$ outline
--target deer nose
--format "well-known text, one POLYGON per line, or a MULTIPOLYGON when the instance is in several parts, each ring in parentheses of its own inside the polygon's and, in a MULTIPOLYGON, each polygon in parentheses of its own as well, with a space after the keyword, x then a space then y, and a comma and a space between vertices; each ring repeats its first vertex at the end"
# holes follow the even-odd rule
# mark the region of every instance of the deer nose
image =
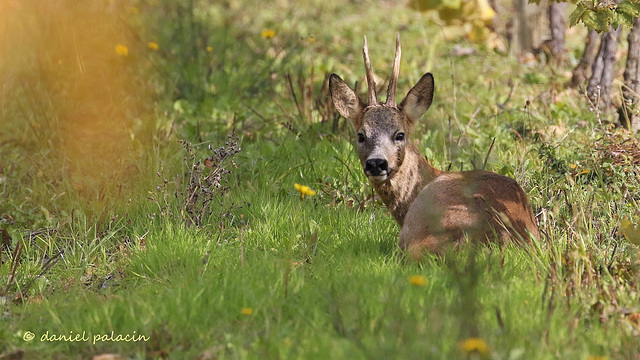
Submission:
POLYGON ((379 175, 383 172, 387 172, 388 170, 388 163, 386 160, 382 159, 368 159, 365 164, 365 173, 370 174, 374 176, 378 176, 379 175))

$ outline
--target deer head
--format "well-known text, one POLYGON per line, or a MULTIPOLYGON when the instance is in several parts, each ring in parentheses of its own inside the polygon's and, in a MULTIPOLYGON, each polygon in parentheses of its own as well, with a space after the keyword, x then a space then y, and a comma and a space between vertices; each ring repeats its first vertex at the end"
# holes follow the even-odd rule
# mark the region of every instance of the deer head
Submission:
POLYGON ((396 101, 396 87, 399 71, 401 51, 398 33, 396 40, 396 52, 392 72, 387 91, 387 99, 385 103, 378 103, 376 95, 376 87, 369 58, 367 39, 365 35, 363 52, 369 96, 369 104, 362 102, 351 88, 337 74, 332 74, 330 78, 330 89, 333 102, 339 113, 346 118, 352 121, 357 133, 357 144, 358 154, 365 173, 372 183, 381 183, 394 177, 404 160, 406 143, 415 123, 427 110, 432 103, 434 87, 434 81, 431 73, 426 73, 408 93, 404 100, 398 105, 396 101))

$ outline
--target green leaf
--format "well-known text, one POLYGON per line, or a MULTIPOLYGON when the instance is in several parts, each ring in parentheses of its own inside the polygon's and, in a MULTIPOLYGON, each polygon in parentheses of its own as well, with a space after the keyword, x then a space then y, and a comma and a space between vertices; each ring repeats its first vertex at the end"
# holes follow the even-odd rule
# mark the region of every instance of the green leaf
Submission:
POLYGON ((597 15, 594 11, 590 9, 586 9, 583 15, 582 14, 581 20, 586 27, 591 30, 592 29, 596 30, 599 32, 604 31, 600 29, 598 16, 597 15))
POLYGON ((617 12, 613 13, 613 20, 611 21, 611 25, 614 29, 616 28, 620 25, 622 25, 626 27, 633 27, 633 18, 635 17, 628 15, 630 14, 625 14, 617 12))
POLYGON ((640 245, 640 230, 626 217, 621 220, 620 227, 624 236, 626 237, 628 241, 636 245, 640 245))
POLYGON ((595 30, 599 32, 608 31, 610 26, 615 29, 620 25, 632 27, 634 17, 640 16, 640 2, 637 0, 623 0, 620 4, 606 3, 595 1, 582 1, 577 4, 576 7, 569 17, 570 26, 574 26, 581 21, 589 30, 595 30))
POLYGON ((633 27, 633 21, 635 17, 640 17, 640 2, 633 2, 626 0, 617 5, 616 12, 617 16, 621 18, 621 22, 625 25, 631 28, 633 27))
POLYGON ((605 8, 596 12, 598 20, 598 26, 597 30, 604 31, 609 31, 609 26, 611 26, 614 30, 617 29, 620 24, 617 19, 613 10, 609 8, 605 8))
POLYGON ((584 15, 587 10, 587 8, 583 6, 583 3, 579 3, 569 17, 569 21, 570 27, 572 27, 578 23, 580 21, 581 21, 584 15))
POLYGON ((617 5, 616 12, 619 14, 623 14, 627 16, 634 17, 640 17, 640 2, 634 1, 624 0, 619 4, 617 5))
POLYGON ((623 24, 623 19, 615 13, 612 13, 608 18, 608 22, 611 26, 613 29, 617 29, 618 27, 619 26, 623 24))

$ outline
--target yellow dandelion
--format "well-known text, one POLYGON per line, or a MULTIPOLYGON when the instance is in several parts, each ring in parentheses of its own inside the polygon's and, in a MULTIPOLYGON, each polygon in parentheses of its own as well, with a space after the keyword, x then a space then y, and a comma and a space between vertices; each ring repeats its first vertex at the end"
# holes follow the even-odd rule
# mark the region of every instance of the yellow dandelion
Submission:
POLYGON ((485 341, 479 338, 469 338, 460 344, 460 348, 467 354, 475 353, 479 353, 480 355, 485 356, 489 354, 489 349, 485 341))
POLYGON ((413 276, 409 276, 408 280, 411 285, 418 286, 425 286, 427 282, 427 278, 421 275, 411 275, 413 276))
POLYGON ((571 163, 568 165, 570 169, 574 169, 577 168, 577 165, 573 163, 571 163))
POLYGON ((241 310, 241 314, 244 315, 252 315, 253 311, 253 309, 252 308, 244 307, 241 310))
POLYGON ((129 13, 134 14, 139 14, 139 9, 136 7, 133 6, 128 9, 129 13))
POLYGON ((316 194, 316 192, 308 187, 309 186, 302 185, 295 183, 294 185, 297 191, 298 190, 300 192, 302 200, 306 196, 312 196, 316 194))
POLYGON ((585 169, 581 170, 578 174, 579 175, 588 174, 590 171, 590 169, 585 169))
POLYGON ((268 39, 273 38, 276 34, 274 30, 270 29, 266 29, 262 31, 261 35, 263 38, 268 39))
POLYGON ((207 52, 212 52, 213 50, 214 49, 210 46, 207 46, 206 49, 207 52))
POLYGON ((117 44, 115 47, 115 51, 117 55, 123 56, 127 56, 129 52, 128 47, 124 45, 120 44, 117 44))
POLYGON ((158 51, 159 49, 159 44, 155 42, 150 41, 147 45, 149 49, 153 50, 154 51, 158 51))
POLYGON ((310 44, 314 44, 316 41, 316 39, 314 35, 309 35, 311 36, 308 36, 307 40, 310 44))

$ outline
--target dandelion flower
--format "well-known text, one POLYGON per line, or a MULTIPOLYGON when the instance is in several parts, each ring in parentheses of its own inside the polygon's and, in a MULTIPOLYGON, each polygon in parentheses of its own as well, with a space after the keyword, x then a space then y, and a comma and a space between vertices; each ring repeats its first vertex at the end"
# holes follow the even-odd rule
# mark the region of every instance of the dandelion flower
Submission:
POLYGON ((294 185, 297 191, 298 190, 300 192, 302 200, 306 196, 312 196, 316 194, 316 192, 308 187, 309 186, 302 185, 295 183, 294 185))
POLYGON ((153 50, 154 51, 158 51, 159 49, 159 44, 155 42, 150 41, 147 45, 149 49, 153 50))
POLYGON ((214 49, 210 46, 207 46, 206 49, 207 52, 212 52, 213 50, 214 49))
POLYGON ((253 309, 252 308, 244 307, 241 310, 241 314, 244 315, 252 315, 253 311, 253 309))
POLYGON ((424 276, 420 275, 413 275, 408 278, 410 284, 416 286, 425 286, 427 282, 427 280, 424 276))
POLYGON ((270 29, 266 29, 262 31, 261 35, 263 38, 268 39, 273 38, 276 34, 274 30, 270 29))
POLYGON ((119 44, 115 46, 115 51, 117 55, 123 56, 127 56, 129 52, 127 46, 120 44, 119 44))
POLYGON ((485 341, 479 338, 469 338, 460 344, 461 349, 468 354, 474 353, 478 353, 483 356, 489 355, 489 349, 485 341))

